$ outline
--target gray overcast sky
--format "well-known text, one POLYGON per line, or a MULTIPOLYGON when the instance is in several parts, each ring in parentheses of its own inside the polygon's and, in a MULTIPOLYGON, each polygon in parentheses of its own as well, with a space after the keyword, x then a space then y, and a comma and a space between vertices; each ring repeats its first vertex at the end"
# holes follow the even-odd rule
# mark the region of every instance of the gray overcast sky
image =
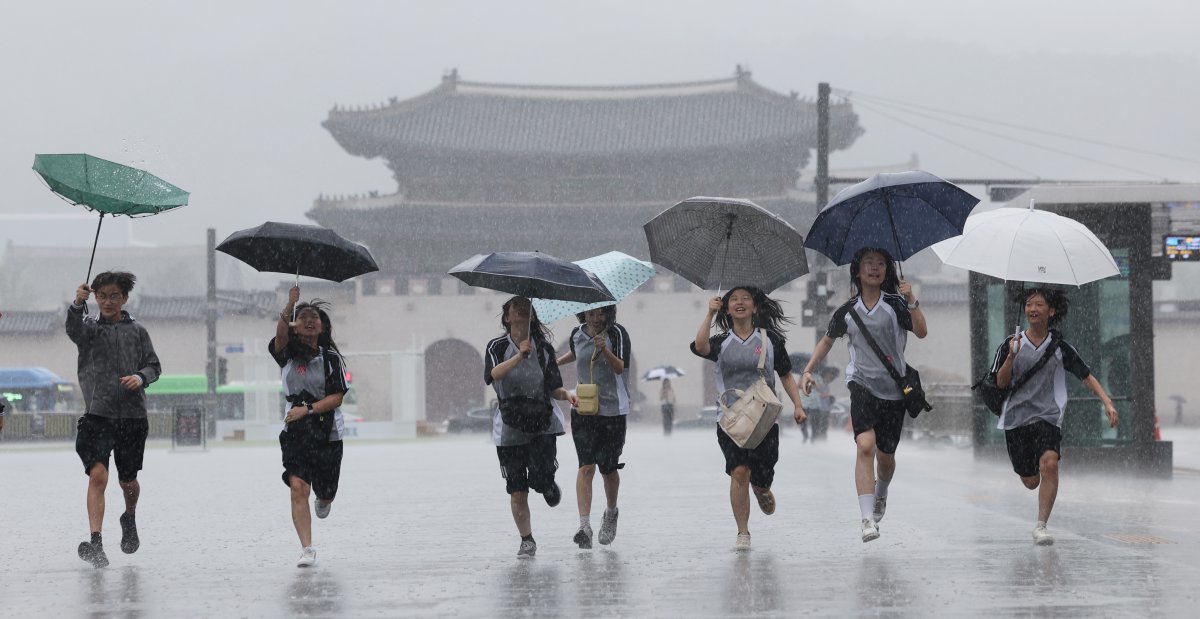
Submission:
MULTIPOLYGON (((45 224, 12 219, 17 213, 75 213, 40 184, 29 165, 37 152, 85 152, 148 169, 192 192, 192 204, 176 213, 135 222, 137 239, 162 243, 203 243, 203 228, 215 224, 219 236, 269 220, 300 221, 317 193, 391 192, 395 186, 383 164, 346 155, 319 125, 334 104, 362 105, 415 96, 436 86, 443 71, 456 66, 464 80, 552 84, 617 84, 669 82, 727 77, 740 62, 767 88, 813 96, 820 80, 844 89, 1176 155, 1192 161, 1177 161, 1047 138, 1046 144, 1147 174, 1067 157, 910 116, 904 117, 1004 163, 959 149, 863 107, 858 110, 866 133, 849 152, 834 155, 833 167, 902 162, 916 152, 924 169, 945 176, 1028 176, 1011 166, 1049 178, 1200 180, 1200 47, 1194 32, 1200 13, 1195 2, 1150 0, 1145 2, 1017 1, 982 3, 941 0, 898 2, 720 2, 711 0, 603 2, 244 2, 109 2, 48 0, 9 4, 0 25, 0 127, 1 242, 86 245, 94 229, 85 221, 63 221, 54 239, 45 224)), ((123 242, 128 232, 114 227, 104 241, 123 242)))

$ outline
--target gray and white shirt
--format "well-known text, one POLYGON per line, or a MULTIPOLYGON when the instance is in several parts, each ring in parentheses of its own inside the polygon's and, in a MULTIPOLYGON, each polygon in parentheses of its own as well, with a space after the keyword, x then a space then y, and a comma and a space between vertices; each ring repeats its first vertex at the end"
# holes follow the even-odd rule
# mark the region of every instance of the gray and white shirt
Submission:
MULTIPOLYGON (((275 352, 275 337, 268 344, 268 351, 280 366, 284 395, 290 398, 296 397, 305 392, 313 398, 313 402, 318 401, 334 393, 346 393, 350 389, 345 377, 345 368, 342 358, 335 350, 320 346, 314 356, 297 355, 297 347, 286 345, 283 351, 275 352)), ((345 428, 343 413, 340 406, 333 410, 334 422, 329 441, 339 441, 344 438, 345 428)), ((285 423, 284 432, 288 429, 285 423)), ((286 407, 283 412, 286 416, 286 407)))
POLYGON ((908 332, 912 330, 912 319, 906 299, 901 295, 884 292, 873 308, 868 309, 858 295, 836 309, 831 319, 826 333, 833 340, 848 334, 849 361, 846 368, 846 380, 860 385, 876 398, 895 401, 904 398, 888 370, 861 333, 856 322, 847 313, 854 310, 900 376, 905 376, 907 366, 904 356, 908 332))
MULTIPOLYGON (((1068 398, 1065 373, 1069 372, 1082 381, 1091 375, 1090 369, 1073 346, 1064 341, 1057 332, 1052 331, 1037 347, 1031 342, 1026 331, 1021 340, 1021 345, 1013 362, 1011 380, 1015 382, 1040 360, 1053 339, 1058 339, 1058 347, 1053 356, 1021 387, 1007 397, 996 427, 1000 429, 1009 430, 1043 420, 1060 427, 1068 398)), ((992 367, 992 372, 997 372, 1009 355, 1010 335, 997 350, 992 367)))
MULTIPOLYGON (((759 379, 758 362, 764 345, 757 329, 745 341, 731 331, 725 332, 709 338, 709 355, 701 355, 697 352, 694 340, 690 346, 693 353, 715 362, 715 378, 717 393, 722 394, 731 389, 746 390, 759 379)), ((783 338, 769 331, 764 330, 767 334, 766 360, 764 366, 764 377, 770 388, 775 389, 775 375, 786 376, 791 372, 792 366, 783 338)))
MULTIPOLYGON (((520 396, 532 398, 544 398, 548 400, 553 412, 551 426, 541 434, 561 435, 565 433, 565 421, 562 411, 549 395, 563 385, 552 347, 533 339, 533 354, 524 359, 501 379, 495 381, 491 375, 493 368, 519 354, 519 346, 506 334, 490 341, 485 350, 485 361, 484 375, 485 383, 493 387, 500 401, 513 396, 520 396)), ((495 445, 501 447, 525 445, 531 441, 534 435, 516 429, 504 423, 497 407, 493 417, 493 438, 495 445)))
MULTIPOLYGON (((627 415, 629 411, 630 395, 627 383, 627 372, 617 375, 605 359, 603 353, 597 353, 593 336, 588 334, 583 324, 574 327, 569 339, 570 350, 575 354, 577 374, 579 383, 595 383, 598 387, 600 403, 599 416, 614 416, 627 415)), ((621 359, 627 371, 630 363, 631 349, 628 333, 622 325, 615 323, 605 331, 608 346, 612 353, 621 359)))

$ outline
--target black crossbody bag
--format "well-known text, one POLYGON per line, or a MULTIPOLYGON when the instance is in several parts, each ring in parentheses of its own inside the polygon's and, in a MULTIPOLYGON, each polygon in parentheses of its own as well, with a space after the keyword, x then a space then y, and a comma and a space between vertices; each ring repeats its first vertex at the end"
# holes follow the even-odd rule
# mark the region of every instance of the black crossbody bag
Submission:
POLYGON ((926 401, 925 393, 920 381, 919 373, 910 365, 906 364, 906 374, 901 376, 871 334, 855 310, 850 307, 849 312, 866 340, 894 380, 903 397, 904 406, 910 417, 915 418, 922 412, 932 410, 932 406, 926 401))
MULTIPOLYGON (((1060 339, 1051 331, 1048 336, 1052 339, 1046 350, 1033 366, 1007 388, 1003 389, 999 388, 996 381, 996 373, 990 371, 972 386, 972 390, 977 392, 985 406, 998 417, 1002 412, 1004 402, 1010 394, 1014 392, 1022 386, 1052 358, 1060 344, 1060 339)), ((1010 340, 1006 339, 1005 343, 1006 347, 1010 340)))

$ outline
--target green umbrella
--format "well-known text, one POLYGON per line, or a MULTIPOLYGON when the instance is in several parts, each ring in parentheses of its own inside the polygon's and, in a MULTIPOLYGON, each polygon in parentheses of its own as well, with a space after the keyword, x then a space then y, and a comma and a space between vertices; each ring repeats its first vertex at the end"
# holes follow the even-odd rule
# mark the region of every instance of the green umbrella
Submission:
POLYGON ((51 190, 70 203, 83 206, 100 214, 88 272, 89 281, 100 229, 105 215, 149 216, 187 204, 189 193, 145 171, 84 154, 37 154, 32 167, 44 180, 51 190))

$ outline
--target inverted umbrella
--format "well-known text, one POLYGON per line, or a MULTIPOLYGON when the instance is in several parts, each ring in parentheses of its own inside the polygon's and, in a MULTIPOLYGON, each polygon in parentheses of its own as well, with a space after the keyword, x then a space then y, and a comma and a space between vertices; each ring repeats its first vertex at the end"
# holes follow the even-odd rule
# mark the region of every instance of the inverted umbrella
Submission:
POLYGON ((36 154, 33 167, 53 192, 72 204, 81 205, 100 214, 86 280, 90 279, 100 229, 105 215, 148 216, 188 204, 189 193, 145 171, 84 154, 36 154))
POLYGON ((674 366, 668 365, 654 367, 642 376, 642 380, 654 380, 667 379, 681 377, 687 375, 684 371, 674 366))
MULTIPOLYGON (((613 251, 601 255, 573 262, 593 273, 606 286, 617 303, 623 299, 651 278, 656 272, 653 265, 618 251, 613 251)), ((613 302, 604 301, 588 304, 577 302, 538 298, 532 302, 540 321, 548 324, 567 316, 613 304, 613 302)))
POLYGON ((1108 249, 1085 225, 1071 218, 1035 209, 1032 199, 1029 208, 1002 208, 974 215, 967 219, 964 234, 935 244, 931 247, 944 263, 1006 280, 1073 285, 1079 285, 1119 274, 1119 268, 1108 249))
POLYGON ((449 270, 449 274, 474 287, 481 287, 530 298, 553 299, 586 303, 605 302, 610 304, 615 302, 613 295, 595 275, 576 264, 539 252, 497 252, 488 254, 477 254, 449 270))
POLYGON ((797 230, 779 216, 747 200, 713 197, 692 197, 665 210, 644 225, 652 262, 665 267, 704 289, 715 288, 719 290, 726 284, 755 286, 768 293, 782 285, 807 273, 808 267, 803 248, 804 240, 797 230))
POLYGON ((829 257, 837 266, 851 263, 856 252, 864 248, 884 249, 895 260, 902 261, 934 243, 961 234, 967 217, 979 200, 955 185, 923 170, 897 173, 882 173, 842 190, 821 210, 809 231, 804 245, 829 257))
POLYGON ((215 249, 238 259, 259 271, 301 275, 338 282, 379 269, 368 249, 342 237, 332 230, 318 226, 273 222, 268 221, 259 226, 234 232, 218 245, 215 249))

